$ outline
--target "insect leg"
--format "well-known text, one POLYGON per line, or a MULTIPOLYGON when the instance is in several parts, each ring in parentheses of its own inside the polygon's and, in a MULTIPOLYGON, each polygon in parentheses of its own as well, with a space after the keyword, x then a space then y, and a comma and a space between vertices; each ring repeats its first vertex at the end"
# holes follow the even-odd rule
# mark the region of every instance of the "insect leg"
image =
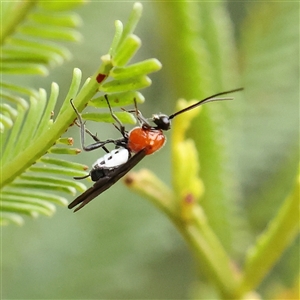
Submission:
MULTIPOLYGON (((92 137, 95 142, 100 142, 100 141, 97 136, 97 134, 94 135, 93 133, 84 126, 85 128, 85 132, 92 137)), ((81 126, 77 121, 76 119, 75 123, 80 129, 81 127, 81 126)))
POLYGON ((77 109, 74 105, 73 102, 73 100, 71 98, 70 102, 77 116, 78 122, 79 123, 75 122, 76 125, 80 127, 81 131, 81 143, 82 149, 84 149, 86 151, 91 151, 96 149, 101 148, 107 153, 109 153, 109 151, 105 146, 105 144, 114 142, 113 140, 109 140, 101 142, 96 135, 92 134, 86 127, 85 129, 85 121, 84 123, 77 109), (96 142, 90 145, 86 146, 85 145, 85 133, 89 134, 94 140, 96 142))
POLYGON ((137 107, 137 103, 135 98, 133 99, 134 103, 134 109, 127 110, 124 108, 122 108, 122 110, 132 114, 134 113, 140 125, 140 126, 145 125, 150 128, 152 127, 148 120, 149 119, 146 119, 138 109, 137 107))
POLYGON ((115 126, 120 132, 124 138, 127 138, 127 134, 125 130, 125 127, 124 126, 118 118, 114 113, 112 110, 112 109, 109 102, 107 94, 105 94, 104 97, 106 101, 110 111, 111 115, 116 122, 118 123, 119 127, 115 125, 115 126))

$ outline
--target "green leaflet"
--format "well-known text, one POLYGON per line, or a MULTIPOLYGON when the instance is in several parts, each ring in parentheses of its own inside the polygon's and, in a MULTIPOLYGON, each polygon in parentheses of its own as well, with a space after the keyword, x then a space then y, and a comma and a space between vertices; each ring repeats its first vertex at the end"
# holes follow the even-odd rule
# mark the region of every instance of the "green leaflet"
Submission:
MULTIPOLYGON (((101 57, 102 63, 91 77, 80 88, 82 76, 80 69, 74 69, 72 80, 66 97, 58 113, 54 115, 59 95, 59 87, 57 83, 52 84, 49 97, 43 88, 38 91, 12 83, 0 83, 4 90, 2 95, 6 102, 2 104, 3 113, 0 117, 0 128, 3 132, 1 140, 1 153, 2 175, 0 180, 2 217, 1 224, 7 224, 10 220, 18 225, 22 223, 20 215, 36 216, 40 214, 50 215, 55 211, 55 207, 50 202, 66 205, 66 199, 56 194, 65 193, 74 195, 76 191, 83 192, 86 188, 82 182, 74 181, 72 176, 86 176, 88 167, 83 165, 55 158, 58 155, 72 155, 80 153, 80 149, 72 148, 73 138, 61 136, 75 120, 76 116, 70 104, 71 98, 80 112, 99 90, 107 92, 113 106, 125 106, 134 102, 144 102, 144 96, 135 90, 140 89, 150 85, 151 81, 146 75, 151 72, 158 71, 162 65, 155 59, 145 61, 129 66, 125 65, 132 57, 140 45, 139 38, 132 33, 141 15, 141 5, 135 3, 134 8, 128 23, 123 30, 123 26, 120 21, 116 21, 116 33, 109 51, 113 56, 106 54, 101 57)), ((80 23, 79 17, 67 10, 74 5, 41 5, 37 2, 38 9, 30 11, 34 7, 30 5, 23 5, 23 14, 13 20, 8 18, 3 34, 9 35, 13 30, 8 26, 15 26, 24 18, 25 22, 18 29, 20 33, 16 38, 13 33, 9 40, 4 39, 2 73, 25 74, 46 74, 50 68, 70 58, 70 51, 55 42, 47 40, 57 40, 80 41, 80 35, 75 29, 80 23), (56 10, 55 18, 50 11, 56 10)), ((100 122, 113 122, 109 113, 103 112, 83 113, 85 119, 100 122)), ((135 119, 132 114, 125 112, 115 112, 123 122, 135 124, 135 119)), ((104 96, 97 95, 90 106, 107 108, 107 104, 101 105, 104 96)), ((15 9, 12 5, 7 11, 15 9)))

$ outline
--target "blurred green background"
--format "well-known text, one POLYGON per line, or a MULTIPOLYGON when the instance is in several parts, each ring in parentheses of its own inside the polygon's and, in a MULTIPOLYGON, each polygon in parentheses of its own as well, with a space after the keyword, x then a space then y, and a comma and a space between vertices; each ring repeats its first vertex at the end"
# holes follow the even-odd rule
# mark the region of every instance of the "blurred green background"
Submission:
MULTIPOLYGON (((23 227, 8 226, 2 229, 2 299, 183 299, 187 299, 193 290, 199 272, 194 267, 193 258, 182 238, 167 218, 149 203, 126 189, 122 183, 118 183, 86 208, 75 214, 64 207, 58 207, 55 215, 50 218, 27 219, 23 227)), ((254 236, 264 228, 292 186, 297 167, 298 147, 297 139, 298 127, 297 97, 299 90, 290 90, 289 85, 295 86, 294 82, 284 81, 287 76, 278 65, 287 65, 287 74, 290 61, 288 56, 293 54, 293 61, 298 65, 299 59, 292 53, 274 60, 274 67, 267 76, 258 73, 260 88, 248 95, 246 104, 237 106, 238 116, 233 122, 238 126, 233 133, 233 142, 230 146, 232 159, 241 193, 239 199, 249 221, 249 231, 243 247, 249 246, 254 236), (277 91, 270 90, 278 81, 282 84, 279 88, 286 90, 286 99, 276 98, 277 91)), ((71 46, 74 59, 57 68, 46 78, 34 78, 30 83, 36 88, 42 87, 49 91, 51 81, 59 83, 61 99, 66 95, 74 66, 80 68, 84 78, 90 76, 99 64, 100 56, 107 53, 114 33, 114 20, 119 19, 125 23, 132 8, 133 2, 91 2, 77 10, 83 21, 81 30, 84 39, 81 44, 71 46)), ((170 49, 165 49, 160 32, 162 23, 157 20, 158 7, 155 3, 145 2, 143 16, 136 31, 143 44, 137 55, 137 60, 155 56, 163 63, 170 49)), ((173 113, 176 99, 185 95, 178 95, 168 79, 169 73, 163 68, 160 72, 149 75, 153 82, 151 87, 142 91, 148 101, 140 108, 146 116, 159 112, 173 113)), ((299 263, 296 253, 299 249, 299 239, 287 252, 260 288, 266 295, 270 294, 270 286, 282 287, 291 285, 299 263)), ((171 183, 170 158, 170 143, 158 153, 144 159, 137 168, 149 168, 167 183, 171 183)), ((235 35, 239 41, 244 34, 245 22, 250 22, 249 6, 242 2, 227 3, 230 15, 235 25, 235 35)), ((95 151, 78 155, 75 159, 90 166, 102 153, 95 151)), ((255 79, 252 73, 246 71, 238 84, 225 89, 238 88, 241 84, 247 88, 255 79)), ((241 50, 240 63, 243 69, 247 67, 246 49, 238 45, 241 50)), ((67 135, 74 137, 76 146, 80 147, 78 128, 72 128, 67 135)), ((108 138, 116 136, 115 130, 111 125, 103 129, 108 138)), ((93 124, 89 124, 89 129, 100 136, 102 131, 93 124)), ((299 81, 299 74, 295 73, 293 79, 299 81)), ((266 41, 262 47, 273 46, 266 41)))

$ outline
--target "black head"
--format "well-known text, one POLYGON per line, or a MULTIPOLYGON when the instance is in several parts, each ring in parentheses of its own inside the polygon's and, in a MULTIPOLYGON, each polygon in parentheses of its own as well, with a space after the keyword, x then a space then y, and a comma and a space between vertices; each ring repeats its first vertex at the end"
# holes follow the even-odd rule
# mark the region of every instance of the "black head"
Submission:
POLYGON ((160 129, 166 131, 170 129, 171 127, 171 122, 169 116, 168 116, 164 114, 156 114, 158 115, 153 115, 152 122, 157 125, 157 129, 160 129))

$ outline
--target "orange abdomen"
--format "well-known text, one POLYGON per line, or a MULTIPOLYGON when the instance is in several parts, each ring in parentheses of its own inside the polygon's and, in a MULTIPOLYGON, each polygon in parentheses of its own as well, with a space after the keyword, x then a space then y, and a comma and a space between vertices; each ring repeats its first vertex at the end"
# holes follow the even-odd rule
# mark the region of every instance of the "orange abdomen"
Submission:
POLYGON ((129 132, 129 139, 128 146, 131 151, 136 153, 140 151, 141 150, 145 149, 145 153, 148 155, 153 153, 160 149, 164 144, 165 142, 165 137, 162 131, 158 129, 150 129, 146 128, 136 127, 129 132))

